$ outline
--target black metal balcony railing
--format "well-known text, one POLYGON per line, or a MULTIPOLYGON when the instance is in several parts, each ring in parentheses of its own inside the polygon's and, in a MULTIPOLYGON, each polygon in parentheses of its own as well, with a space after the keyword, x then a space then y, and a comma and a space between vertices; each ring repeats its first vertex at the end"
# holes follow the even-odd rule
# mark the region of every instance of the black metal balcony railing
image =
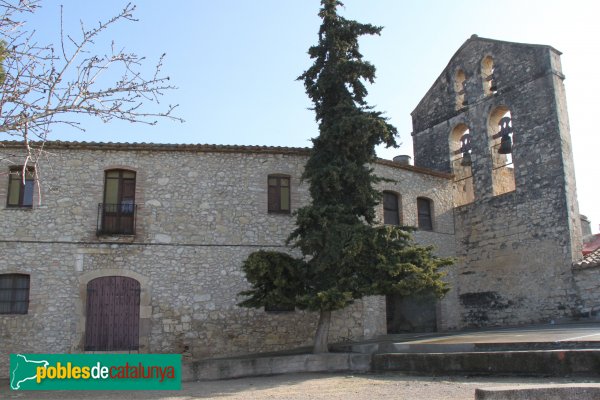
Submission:
POLYGON ((132 203, 124 203, 114 204, 100 203, 98 206, 97 231, 98 235, 106 234, 135 235, 135 223, 136 219, 137 205, 132 203))

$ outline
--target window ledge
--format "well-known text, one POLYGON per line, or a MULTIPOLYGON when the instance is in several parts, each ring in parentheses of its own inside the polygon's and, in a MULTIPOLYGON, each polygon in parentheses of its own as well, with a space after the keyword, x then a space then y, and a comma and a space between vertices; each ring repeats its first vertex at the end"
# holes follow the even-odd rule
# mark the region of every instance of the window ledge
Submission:
POLYGON ((112 242, 129 243, 134 242, 135 239, 135 235, 115 234, 98 234, 97 237, 99 241, 104 242, 112 242))

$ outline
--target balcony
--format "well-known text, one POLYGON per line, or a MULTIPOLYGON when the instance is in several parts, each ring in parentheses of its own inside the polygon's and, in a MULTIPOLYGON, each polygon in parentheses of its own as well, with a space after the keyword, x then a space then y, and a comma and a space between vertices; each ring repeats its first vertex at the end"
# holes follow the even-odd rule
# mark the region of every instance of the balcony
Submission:
POLYGON ((132 203, 123 203, 115 204, 102 203, 98 204, 97 227, 97 235, 135 235, 135 225, 137 209, 137 205, 132 203))

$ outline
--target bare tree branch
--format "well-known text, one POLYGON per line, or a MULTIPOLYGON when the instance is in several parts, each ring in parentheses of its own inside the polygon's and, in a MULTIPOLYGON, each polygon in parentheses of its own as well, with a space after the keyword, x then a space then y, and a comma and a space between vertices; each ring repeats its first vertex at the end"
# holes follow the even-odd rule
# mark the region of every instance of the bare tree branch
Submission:
POLYGON ((0 125, 0 140, 4 134, 10 139, 24 141, 23 165, 30 164, 36 165, 52 127, 56 125, 73 127, 85 131, 76 117, 82 114, 96 117, 105 122, 120 120, 155 125, 159 117, 184 122, 173 114, 178 105, 167 105, 161 112, 147 106, 160 104, 159 99, 166 91, 176 89, 162 72, 164 53, 151 71, 147 74, 145 57, 115 47, 113 40, 109 54, 94 54, 94 47, 99 37, 113 25, 125 21, 137 22, 133 16, 136 6, 130 3, 114 16, 89 29, 82 21, 77 35, 65 32, 63 10, 61 5, 60 30, 60 43, 37 44, 35 30, 28 28, 25 18, 40 7, 40 0, 0 0, 0 125))

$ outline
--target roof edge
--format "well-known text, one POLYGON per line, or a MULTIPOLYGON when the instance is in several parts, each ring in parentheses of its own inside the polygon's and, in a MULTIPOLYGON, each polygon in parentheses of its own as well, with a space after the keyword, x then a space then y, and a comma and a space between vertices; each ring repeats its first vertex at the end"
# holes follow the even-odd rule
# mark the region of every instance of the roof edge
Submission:
MULTIPOLYGON (((311 148, 305 147, 258 146, 246 145, 227 145, 205 144, 181 144, 143 143, 108 142, 48 141, 43 143, 44 148, 53 149, 74 149, 97 150, 107 150, 126 151, 133 150, 138 151, 142 150, 153 151, 209 152, 232 153, 261 153, 284 154, 308 154, 311 148)), ((24 146, 22 141, 0 141, 0 148, 16 148, 24 146)), ((40 142, 31 142, 32 146, 40 145, 40 142)))
MULTIPOLYGON (((130 143, 108 142, 47 141, 43 145, 46 149, 88 150, 142 151, 169 151, 190 152, 213 153, 242 153, 275 154, 309 156, 312 148, 302 147, 261 146, 255 145, 227 145, 205 144, 171 144, 149 143, 130 143)), ((453 175, 448 173, 415 166, 402 164, 389 160, 377 158, 375 162, 381 165, 437 177, 445 179, 452 179, 453 175)), ((5 148, 20 148, 24 145, 22 141, 0 141, 0 149, 5 148)), ((35 146, 37 142, 32 142, 31 145, 35 146)))

